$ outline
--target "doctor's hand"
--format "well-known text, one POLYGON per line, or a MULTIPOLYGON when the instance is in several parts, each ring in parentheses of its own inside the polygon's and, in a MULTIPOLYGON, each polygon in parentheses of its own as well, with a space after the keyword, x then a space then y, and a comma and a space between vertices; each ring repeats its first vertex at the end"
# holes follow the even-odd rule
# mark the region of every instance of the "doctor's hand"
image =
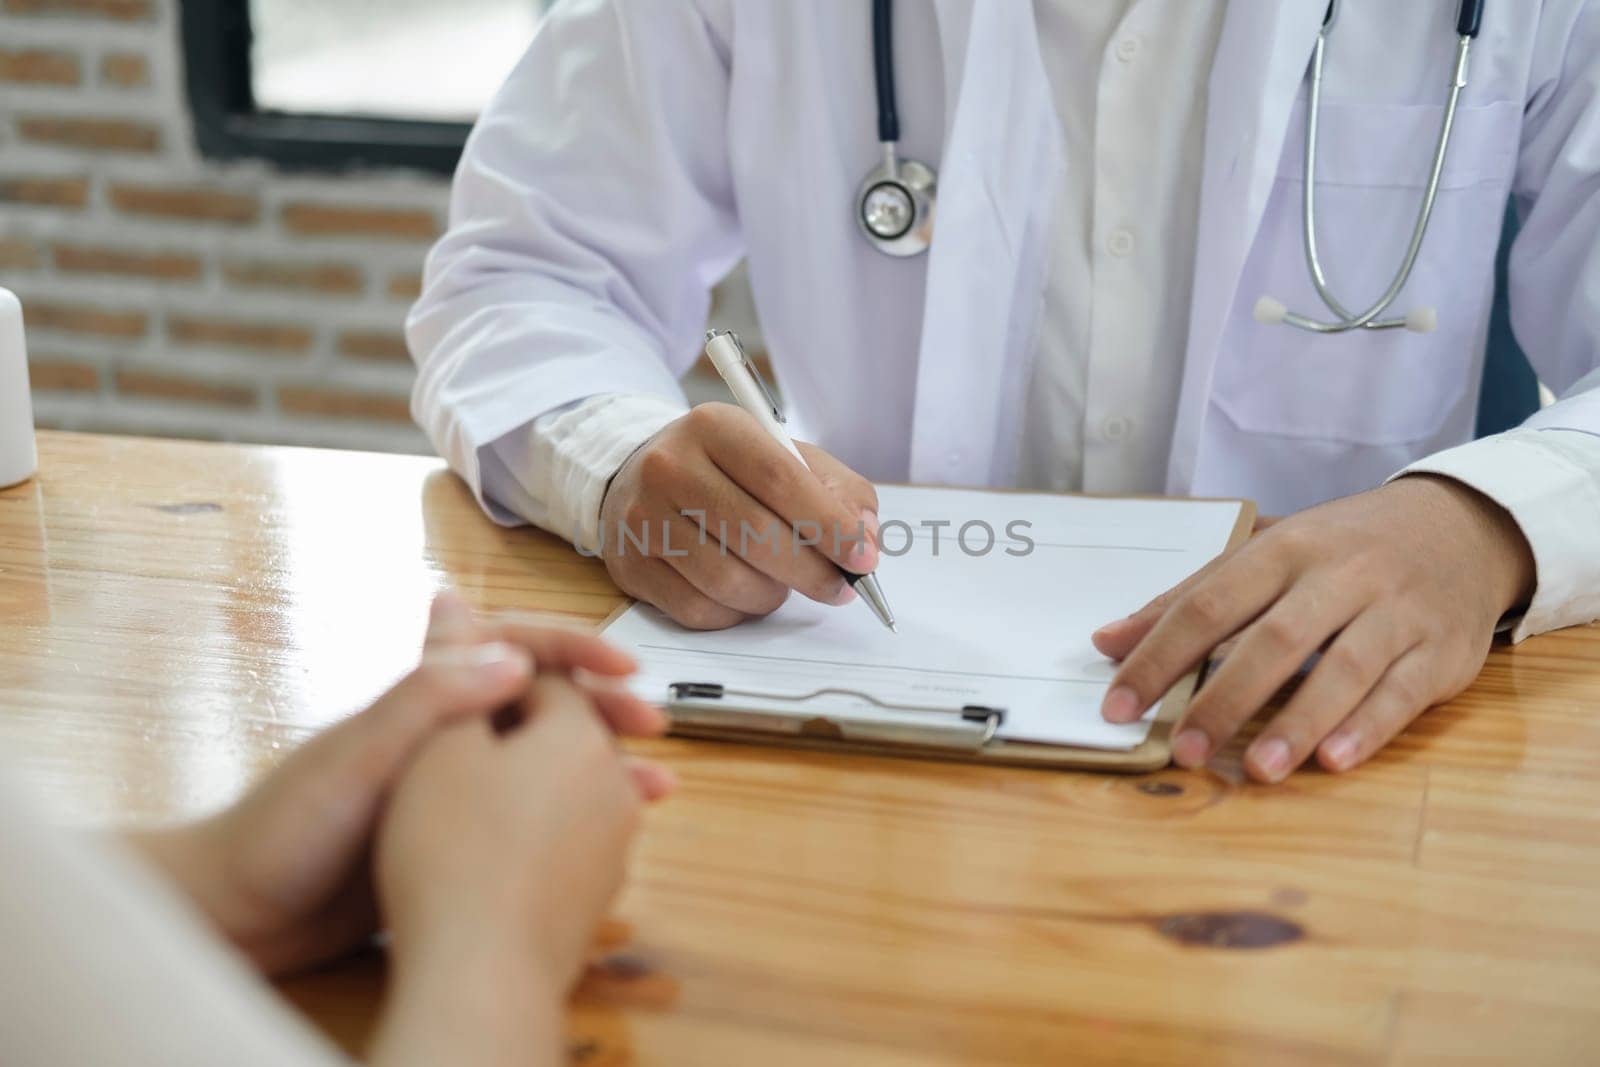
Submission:
POLYGON ((1232 645, 1191 703, 1174 736, 1173 757, 1182 767, 1200 767, 1291 679, 1314 652, 1322 654, 1285 706, 1266 723, 1245 754, 1246 769, 1259 781, 1280 782, 1314 752, 1325 770, 1345 771, 1365 761, 1424 710, 1461 692, 1483 666, 1499 618, 1531 597, 1536 576, 1531 552, 1512 516, 1475 491, 1451 479, 1413 474, 1366 493, 1327 503, 1274 523, 1137 612, 1097 631, 1092 640, 1102 653, 1121 662, 1101 712, 1109 722, 1132 722, 1222 643, 1232 645))
POLYGON ((828 454, 806 443, 797 443, 810 471, 767 435, 753 417, 733 404, 703 403, 661 430, 627 460, 610 484, 601 506, 602 556, 613 580, 627 594, 652 604, 683 625, 697 629, 718 629, 777 610, 792 589, 822 603, 843 605, 856 595, 832 564, 863 574, 877 567, 877 495, 870 483, 828 454))

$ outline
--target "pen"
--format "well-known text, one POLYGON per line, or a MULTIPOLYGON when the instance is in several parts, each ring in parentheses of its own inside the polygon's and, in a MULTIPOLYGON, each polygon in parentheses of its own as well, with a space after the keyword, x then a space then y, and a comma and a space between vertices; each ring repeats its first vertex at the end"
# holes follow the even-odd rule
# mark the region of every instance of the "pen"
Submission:
MULTIPOLYGON (((746 354, 736 335, 729 331, 712 329, 706 335, 705 352, 741 407, 755 418, 770 437, 781 445, 808 470, 811 470, 784 428, 784 415, 746 354)), ((875 574, 858 575, 838 566, 839 571, 880 621, 894 633, 899 631, 875 574)))

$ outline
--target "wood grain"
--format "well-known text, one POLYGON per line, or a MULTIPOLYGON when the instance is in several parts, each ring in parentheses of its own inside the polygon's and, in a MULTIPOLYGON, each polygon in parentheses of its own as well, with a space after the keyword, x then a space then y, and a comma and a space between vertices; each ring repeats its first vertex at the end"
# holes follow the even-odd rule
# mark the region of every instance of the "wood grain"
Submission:
MULTIPOLYGON (((1420 721, 1367 768, 1344 777, 1302 772, 1277 789, 1239 783, 1226 754, 1213 772, 1117 777, 936 764, 668 740, 642 746, 683 778, 681 795, 649 815, 620 912, 630 934, 601 954, 571 1013, 572 1061, 585 1064, 1361 1063, 1595 1062, 1600 1025, 1600 628, 1582 627, 1495 650, 1476 686, 1420 721)), ((495 528, 437 460, 43 433, 39 479, 0 494, 0 747, 70 820, 167 819, 220 806, 300 739, 379 693, 415 656, 431 591, 450 580, 485 608, 537 608, 597 620, 620 603, 602 568, 540 533, 495 528)), ((382 960, 374 954, 288 984, 285 992, 349 1049, 362 1046, 382 984, 382 960)))

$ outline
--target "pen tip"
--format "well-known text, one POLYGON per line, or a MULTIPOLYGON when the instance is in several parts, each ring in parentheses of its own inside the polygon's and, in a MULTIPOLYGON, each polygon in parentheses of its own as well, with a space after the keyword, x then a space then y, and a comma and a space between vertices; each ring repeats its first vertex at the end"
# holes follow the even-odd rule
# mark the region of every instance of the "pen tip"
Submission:
POLYGON ((893 622, 889 623, 889 627, 892 633, 897 633, 899 632, 897 624, 893 622))

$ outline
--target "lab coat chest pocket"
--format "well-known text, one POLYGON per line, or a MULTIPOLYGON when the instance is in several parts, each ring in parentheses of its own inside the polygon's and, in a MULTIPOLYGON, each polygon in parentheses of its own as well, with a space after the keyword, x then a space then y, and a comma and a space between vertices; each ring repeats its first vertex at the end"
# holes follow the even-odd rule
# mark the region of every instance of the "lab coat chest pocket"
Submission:
MULTIPOLYGON (((1254 322, 1252 306, 1265 293, 1316 319, 1333 318, 1312 286, 1305 259, 1302 219, 1306 106, 1303 99, 1296 107, 1269 204, 1247 265, 1217 364, 1212 401, 1243 432, 1374 445, 1396 445, 1435 437, 1452 414, 1464 419, 1493 293, 1493 265, 1520 132, 1521 109, 1511 101, 1459 109, 1432 222, 1411 280, 1385 317, 1402 317, 1415 307, 1436 307, 1440 327, 1430 335, 1394 330, 1322 335, 1254 322)), ((1366 310, 1388 287, 1400 266, 1420 208, 1444 106, 1323 102, 1316 191, 1320 253, 1332 293, 1354 314, 1366 310)))

